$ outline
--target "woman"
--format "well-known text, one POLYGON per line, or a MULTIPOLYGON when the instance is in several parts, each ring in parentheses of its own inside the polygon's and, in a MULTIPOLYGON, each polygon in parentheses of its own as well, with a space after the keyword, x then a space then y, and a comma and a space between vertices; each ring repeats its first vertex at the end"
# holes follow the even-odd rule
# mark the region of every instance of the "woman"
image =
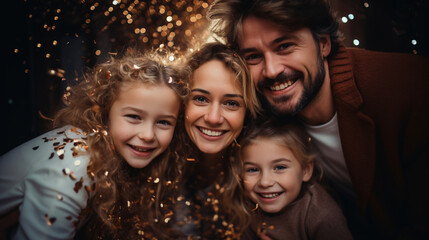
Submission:
POLYGON ((188 161, 185 167, 182 181, 184 189, 184 197, 180 196, 176 213, 176 219, 183 233, 188 236, 218 238, 234 235, 234 226, 229 224, 226 215, 232 213, 233 209, 225 208, 220 199, 225 188, 233 181, 227 177, 233 163, 232 152, 243 127, 248 118, 255 118, 259 110, 259 103, 245 62, 234 52, 222 44, 218 43, 209 43, 189 57, 188 65, 190 69, 189 80, 190 93, 185 103, 185 128, 188 135, 183 141, 188 142, 191 149, 184 153, 188 161))

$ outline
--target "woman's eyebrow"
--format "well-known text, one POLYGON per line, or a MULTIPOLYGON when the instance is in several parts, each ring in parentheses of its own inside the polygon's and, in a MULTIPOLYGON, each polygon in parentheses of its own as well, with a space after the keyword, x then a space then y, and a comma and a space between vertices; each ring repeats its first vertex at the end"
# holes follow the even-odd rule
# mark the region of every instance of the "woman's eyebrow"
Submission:
POLYGON ((242 95, 238 94, 225 94, 224 97, 232 98, 236 97, 244 99, 244 97, 242 95))
POLYGON ((205 93, 206 94, 210 94, 210 92, 206 90, 198 88, 195 88, 190 91, 192 92, 196 92, 194 91, 205 93))
MULTIPOLYGON (((231 98, 237 97, 240 98, 244 99, 244 98, 241 94, 237 94, 229 93, 228 94, 224 94, 224 97, 231 98)), ((192 89, 191 92, 200 92, 206 94, 210 94, 210 92, 206 90, 198 88, 194 88, 196 89, 192 89)))

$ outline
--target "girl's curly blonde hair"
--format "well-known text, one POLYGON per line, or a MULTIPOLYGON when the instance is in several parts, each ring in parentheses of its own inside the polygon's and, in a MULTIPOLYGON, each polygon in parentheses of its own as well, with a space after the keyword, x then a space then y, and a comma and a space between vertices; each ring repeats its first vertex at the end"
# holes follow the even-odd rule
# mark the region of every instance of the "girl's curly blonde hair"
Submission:
POLYGON ((90 163, 88 167, 88 175, 97 183, 91 189, 91 197, 87 208, 90 218, 88 229, 93 237, 105 236, 117 238, 125 237, 129 238, 134 235, 141 238, 153 234, 159 238, 167 237, 167 231, 160 229, 170 214, 167 209, 172 195, 170 191, 174 190, 176 181, 181 169, 181 159, 175 150, 181 148, 175 138, 183 128, 183 101, 187 93, 187 87, 184 83, 180 69, 162 55, 153 51, 144 54, 134 50, 127 50, 123 56, 118 56, 93 68, 85 74, 84 79, 81 83, 71 88, 64 96, 65 108, 59 111, 54 120, 54 126, 69 124, 79 128, 88 133, 87 144, 90 157, 90 163), (135 169, 129 166, 115 150, 109 131, 109 112, 113 103, 117 98, 124 84, 135 84, 133 83, 168 86, 176 92, 182 101, 173 139, 167 150, 142 169, 135 169))

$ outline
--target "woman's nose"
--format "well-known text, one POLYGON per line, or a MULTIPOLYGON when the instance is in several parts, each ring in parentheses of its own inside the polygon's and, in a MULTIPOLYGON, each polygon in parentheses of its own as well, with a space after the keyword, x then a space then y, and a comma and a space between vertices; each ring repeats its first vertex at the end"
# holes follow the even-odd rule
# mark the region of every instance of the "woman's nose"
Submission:
POLYGON ((203 119, 211 124, 217 125, 215 124, 220 124, 223 122, 223 118, 222 111, 220 108, 220 106, 216 104, 212 104, 209 108, 207 113, 205 115, 203 119))

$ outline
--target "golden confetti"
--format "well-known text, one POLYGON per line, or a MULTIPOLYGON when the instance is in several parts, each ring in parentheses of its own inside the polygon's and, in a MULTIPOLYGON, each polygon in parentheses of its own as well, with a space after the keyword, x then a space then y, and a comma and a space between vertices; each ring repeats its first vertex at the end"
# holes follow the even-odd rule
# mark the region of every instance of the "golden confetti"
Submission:
POLYGON ((79 166, 81 163, 81 161, 80 160, 76 160, 74 163, 75 166, 79 166))
POLYGON ((97 104, 96 104, 90 109, 93 111, 98 113, 100 110, 100 106, 97 104))
POLYGON ((83 177, 81 177, 79 181, 75 183, 75 185, 73 189, 77 194, 78 192, 82 187, 83 185, 83 177))
POLYGON ((69 176, 72 180, 76 180, 76 177, 74 172, 72 172, 74 171, 70 172, 69 176))
POLYGON ((66 175, 66 176, 70 174, 70 169, 69 168, 65 168, 62 170, 64 175, 66 175))
POLYGON ((55 217, 51 217, 49 218, 48 214, 44 214, 46 215, 44 216, 46 220, 46 222, 48 226, 52 226, 52 225, 56 220, 56 218, 55 217))
POLYGON ((45 116, 39 111, 38 112, 39 116, 46 120, 53 121, 53 119, 45 116))

